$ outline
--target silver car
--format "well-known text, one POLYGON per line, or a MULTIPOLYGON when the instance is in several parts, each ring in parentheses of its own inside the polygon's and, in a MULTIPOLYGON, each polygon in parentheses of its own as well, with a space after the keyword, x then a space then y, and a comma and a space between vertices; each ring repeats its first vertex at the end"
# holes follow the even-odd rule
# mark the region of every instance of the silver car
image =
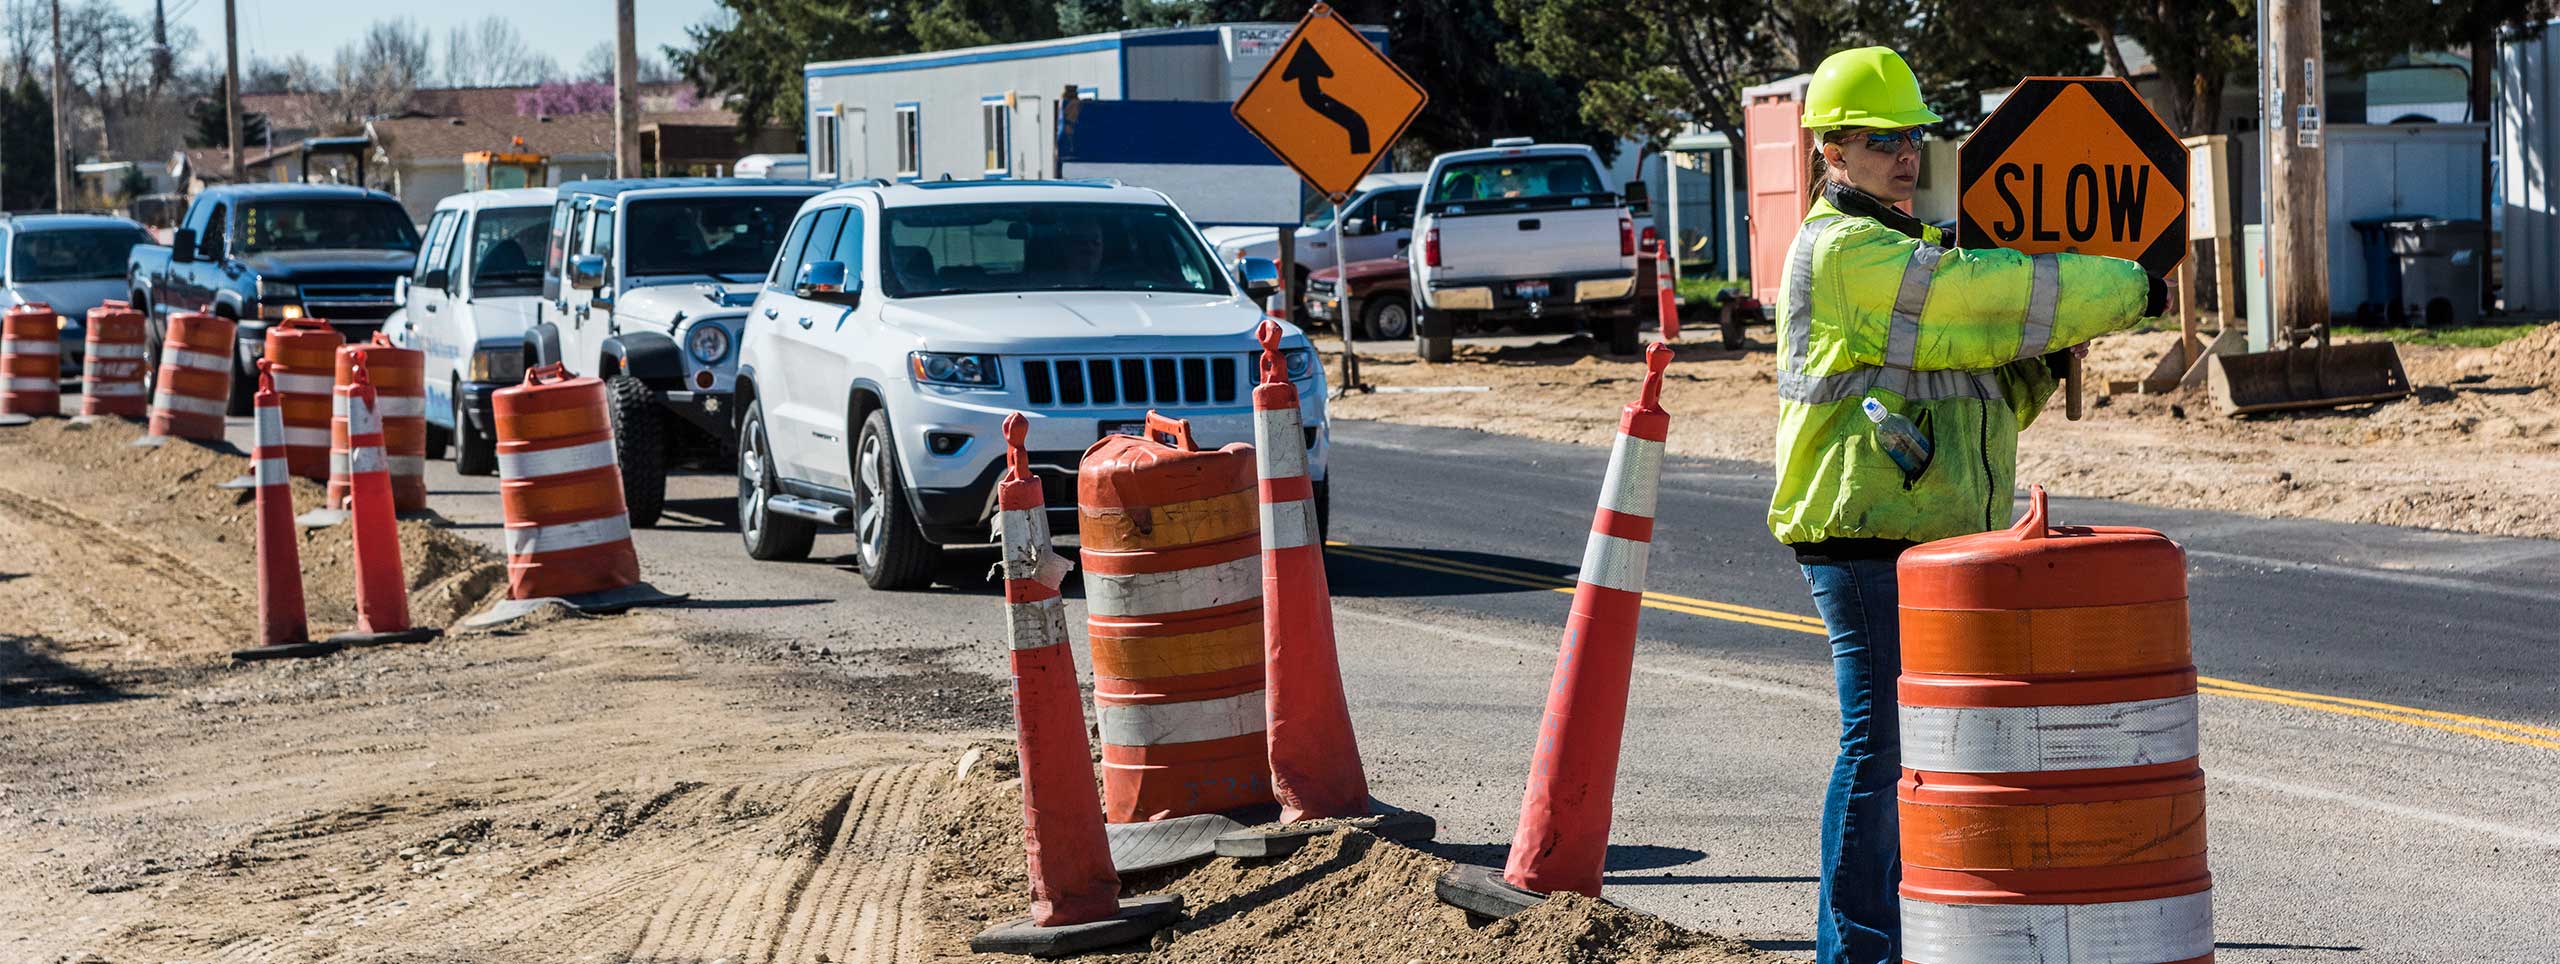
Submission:
POLYGON ((0 217, 0 252, 5 252, 5 288, 8 308, 31 303, 47 303, 60 317, 62 373, 66 377, 78 374, 85 351, 85 320, 88 310, 128 295, 125 270, 131 247, 150 241, 142 225, 126 218, 91 214, 31 214, 0 217))

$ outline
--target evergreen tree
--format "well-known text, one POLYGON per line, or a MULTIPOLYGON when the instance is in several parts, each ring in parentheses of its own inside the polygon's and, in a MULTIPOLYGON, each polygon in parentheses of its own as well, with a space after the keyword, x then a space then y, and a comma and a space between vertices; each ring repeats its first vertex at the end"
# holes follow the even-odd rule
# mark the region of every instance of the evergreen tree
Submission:
POLYGON ((51 103, 31 74, 22 74, 17 84, 0 91, 0 208, 11 210, 54 208, 51 103))

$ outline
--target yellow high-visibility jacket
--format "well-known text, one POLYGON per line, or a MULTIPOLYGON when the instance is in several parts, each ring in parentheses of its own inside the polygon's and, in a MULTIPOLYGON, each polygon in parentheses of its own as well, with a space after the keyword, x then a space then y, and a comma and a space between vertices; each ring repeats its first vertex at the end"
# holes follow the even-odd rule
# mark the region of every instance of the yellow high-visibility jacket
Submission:
POLYGON ((1842 538, 1922 542, 2006 527, 2011 521, 2018 430, 2033 421, 2057 385, 2041 356, 2135 324, 2146 306, 2151 281, 2139 263, 2109 257, 1948 248, 1935 226, 1916 239, 1874 218, 1848 215, 1826 198, 1812 207, 1786 261, 1777 316, 1780 417, 1776 441, 1776 483, 1768 518, 1772 533, 1783 543, 1798 545, 1842 538), (1870 395, 1915 423, 1934 443, 1934 457, 1919 478, 1909 481, 1882 448, 1860 402, 1870 395))

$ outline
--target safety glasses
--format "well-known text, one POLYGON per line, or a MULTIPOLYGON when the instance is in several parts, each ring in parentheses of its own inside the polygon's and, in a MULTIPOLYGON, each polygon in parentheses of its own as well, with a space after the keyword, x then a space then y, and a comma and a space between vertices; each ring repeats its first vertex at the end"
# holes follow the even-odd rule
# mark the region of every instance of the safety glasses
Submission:
POLYGON ((1914 151, 1924 150, 1928 137, 1926 128, 1913 127, 1893 132, 1869 132, 1864 135, 1863 142, 1866 149, 1883 154, 1896 154, 1907 144, 1914 151))

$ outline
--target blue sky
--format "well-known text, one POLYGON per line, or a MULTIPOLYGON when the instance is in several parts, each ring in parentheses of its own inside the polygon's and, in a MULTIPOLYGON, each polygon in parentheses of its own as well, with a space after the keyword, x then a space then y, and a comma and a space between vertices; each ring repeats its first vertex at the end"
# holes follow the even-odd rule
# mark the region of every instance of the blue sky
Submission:
MULTIPOLYGON (((243 62, 254 54, 278 61, 296 51, 325 64, 338 47, 356 37, 372 20, 405 17, 425 29, 437 44, 437 63, 441 65, 443 37, 451 27, 472 24, 493 13, 509 17, 527 41, 573 71, 590 48, 613 37, 613 0, 439 0, 427 3, 372 3, 343 0, 236 0, 243 62)), ((636 30, 639 47, 654 54, 662 45, 682 44, 686 27, 706 19, 716 8, 715 0, 636 0, 636 30)), ((195 28, 203 54, 219 64, 223 19, 223 0, 165 0, 172 20, 195 28)), ((119 6, 147 20, 153 0, 113 0, 119 6)))

